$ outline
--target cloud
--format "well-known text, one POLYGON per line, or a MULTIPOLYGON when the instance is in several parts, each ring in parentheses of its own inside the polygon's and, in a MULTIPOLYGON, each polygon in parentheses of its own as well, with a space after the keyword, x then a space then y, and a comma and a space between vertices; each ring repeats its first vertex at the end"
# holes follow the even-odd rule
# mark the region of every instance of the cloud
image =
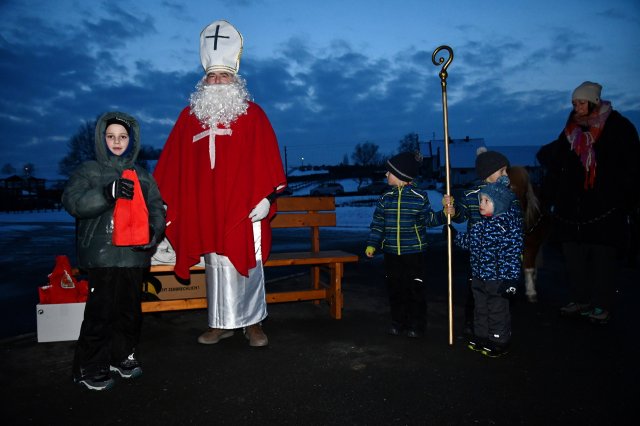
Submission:
MULTIPOLYGON (((629 22, 635 25, 640 25, 640 19, 638 19, 638 16, 628 12, 628 10, 624 10, 620 8, 609 8, 601 12, 597 12, 595 15, 607 19, 620 21, 623 22, 629 22)), ((636 15, 640 7, 637 2, 632 1, 632 7, 636 7, 636 15)))
POLYGON ((187 8, 185 4, 181 2, 165 0, 161 2, 161 6, 166 9, 173 16, 178 16, 176 17, 185 16, 187 8))
MULTIPOLYGON (((28 161, 36 164, 36 174, 56 175, 58 161, 66 152, 66 143, 82 124, 109 110, 123 110, 140 119, 143 143, 160 149, 200 76, 197 45, 193 46, 193 39, 173 32, 183 48, 169 48, 162 54, 164 63, 131 47, 162 40, 166 21, 136 4, 142 11, 106 2, 89 13, 82 11, 77 19, 52 20, 38 15, 15 2, 13 8, 22 8, 17 20, 15 11, 0 33, 0 156, 17 168, 28 161), (192 67, 167 67, 166 63, 196 64, 192 67)), ((368 141, 378 144, 382 153, 392 153, 405 134, 416 131, 422 140, 443 137, 442 93, 438 73, 441 67, 431 63, 432 49, 410 44, 398 45, 394 53, 376 57, 364 53, 359 42, 338 38, 322 42, 295 33, 275 47, 270 57, 243 56, 240 70, 255 100, 265 109, 281 142, 292 158, 303 157, 312 164, 334 164, 351 154, 356 144, 368 141)), ((640 113, 634 73, 635 61, 615 72, 634 76, 622 79, 613 76, 602 43, 582 29, 548 28, 525 39, 508 32, 482 32, 479 26, 460 23, 448 29, 465 34, 454 43, 454 59, 448 70, 447 88, 450 135, 454 137, 483 137, 490 144, 543 144, 558 136, 569 111, 568 95, 576 84, 588 78, 603 82, 606 92, 632 121, 639 123, 640 113)), ((164 0, 158 7, 183 20, 189 19, 189 9, 181 2, 164 0)), ((612 8, 599 13, 603 20, 620 20, 625 17, 612 8)), ((252 1, 232 6, 240 9, 252 7, 252 1)))
MULTIPOLYGON (((124 47, 130 41, 156 32, 153 18, 149 16, 144 16, 140 17, 131 13, 119 6, 107 2, 106 6, 108 17, 102 17, 96 20, 87 20, 82 23, 83 29, 77 34, 76 41, 82 44, 94 44, 100 51, 107 50, 112 51, 118 48, 124 47)), ((127 52, 121 52, 122 56, 126 56, 127 52)))

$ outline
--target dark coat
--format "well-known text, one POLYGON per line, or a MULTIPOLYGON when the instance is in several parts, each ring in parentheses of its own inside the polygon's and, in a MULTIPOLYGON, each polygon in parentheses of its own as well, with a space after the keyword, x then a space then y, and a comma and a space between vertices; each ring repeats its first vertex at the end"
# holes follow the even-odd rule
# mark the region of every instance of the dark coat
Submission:
POLYGON ((492 217, 482 218, 471 225, 468 232, 460 233, 455 236, 454 242, 462 248, 470 251, 470 261, 473 277, 482 280, 516 280, 520 278, 523 243, 523 221, 518 209, 511 208, 505 212, 492 217))
POLYGON ((62 197, 63 206, 76 220, 76 229, 78 266, 83 269, 106 267, 146 267, 150 265, 150 259, 153 249, 144 251, 135 251, 130 247, 120 247, 112 245, 113 215, 115 204, 107 199, 104 194, 104 187, 120 177, 124 169, 134 168, 138 176, 149 214, 149 224, 159 242, 165 229, 165 212, 161 196, 155 181, 148 171, 134 164, 140 148, 140 140, 139 125, 135 119, 123 113, 105 113, 98 121, 96 127, 95 142, 96 160, 83 163, 73 174, 65 187, 62 197), (131 150, 120 157, 109 155, 105 140, 106 121, 118 114, 132 124, 130 139, 131 150))
POLYGON ((639 195, 638 184, 640 177, 640 143, 637 131, 631 122, 616 111, 612 111, 606 121, 600 137, 594 145, 597 164, 594 188, 584 189, 585 172, 577 154, 573 151, 563 130, 557 140, 542 147, 536 157, 545 170, 543 189, 544 202, 548 205, 555 222, 552 238, 559 242, 578 242, 600 244, 611 246, 619 246, 624 240, 626 217, 632 206, 637 204, 639 195))
POLYGON ((382 248, 385 253, 401 255, 424 252, 427 248, 427 227, 441 226, 447 222, 446 215, 442 210, 434 212, 430 203, 427 192, 418 188, 412 183, 401 188, 394 187, 382 194, 378 200, 370 227, 370 233, 366 244, 377 249, 382 248))

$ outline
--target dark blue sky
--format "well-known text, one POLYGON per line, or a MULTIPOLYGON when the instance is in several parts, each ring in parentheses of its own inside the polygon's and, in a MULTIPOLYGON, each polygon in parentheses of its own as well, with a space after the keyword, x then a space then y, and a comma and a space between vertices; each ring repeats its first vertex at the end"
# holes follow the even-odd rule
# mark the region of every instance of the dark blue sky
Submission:
POLYGON ((0 161, 19 169, 26 163, 35 163, 37 177, 57 178, 58 162, 67 153, 67 142, 83 123, 108 110, 123 110, 141 121, 143 143, 160 148, 202 73, 198 51, 200 30, 216 19, 229 19, 242 33, 245 41, 240 73, 246 78, 253 97, 268 113, 283 149, 287 147, 289 166, 305 158, 305 164, 337 164, 360 142, 378 143, 383 154, 394 152, 405 133, 417 132, 422 140, 443 137, 441 93, 437 67, 430 62, 433 49, 445 43, 454 49, 454 59, 448 70, 449 125, 451 138, 483 137, 488 145, 543 145, 558 136, 570 110, 570 92, 585 79, 603 84, 603 97, 638 126, 640 122, 640 4, 637 0, 501 1, 335 1, 146 1, 30 1, 4 0, 0 2, 0 161))

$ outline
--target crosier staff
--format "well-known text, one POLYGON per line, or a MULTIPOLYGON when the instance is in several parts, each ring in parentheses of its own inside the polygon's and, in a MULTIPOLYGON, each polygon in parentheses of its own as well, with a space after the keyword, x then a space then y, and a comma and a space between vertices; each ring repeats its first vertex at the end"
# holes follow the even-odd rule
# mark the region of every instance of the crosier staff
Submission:
MULTIPOLYGON (((450 171, 449 148, 448 113, 447 101, 446 80, 448 76, 447 69, 453 59, 453 50, 448 45, 442 45, 435 49, 432 55, 432 63, 437 66, 445 62, 439 74, 441 81, 443 111, 444 133, 445 163, 446 181, 446 194, 450 196, 450 171), (441 50, 445 50, 450 54, 446 61, 441 55, 437 60, 436 57, 441 50)), ((453 312, 452 271, 452 234, 450 226, 451 222, 451 216, 447 214, 447 247, 448 269, 448 301, 449 323, 449 345, 453 345, 453 312)))

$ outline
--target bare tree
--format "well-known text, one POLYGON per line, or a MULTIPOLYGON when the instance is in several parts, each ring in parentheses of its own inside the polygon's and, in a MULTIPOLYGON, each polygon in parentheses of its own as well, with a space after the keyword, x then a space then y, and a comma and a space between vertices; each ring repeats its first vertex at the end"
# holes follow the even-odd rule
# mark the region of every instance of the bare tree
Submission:
POLYGON ((419 138, 417 133, 409 133, 404 136, 399 142, 398 149, 398 153, 407 152, 420 152, 419 142, 419 138))
POLYGON ((357 144, 352 155, 352 159, 355 165, 367 166, 376 165, 381 162, 381 156, 378 151, 379 151, 379 146, 373 143, 369 142, 365 142, 361 144, 357 144))
POLYGON ((137 163, 141 166, 149 170, 149 160, 157 160, 160 156, 162 149, 152 147, 148 145, 141 145, 139 153, 137 157, 137 163))
POLYGON ((15 167, 11 164, 10 163, 6 163, 2 166, 1 173, 7 175, 13 175, 17 172, 16 171, 15 167))
POLYGON ((141 145, 140 150, 138 156, 138 160, 157 160, 160 156, 162 149, 146 145, 141 145))
POLYGON ((85 121, 67 143, 67 146, 69 151, 65 157, 59 161, 59 173, 64 176, 70 176, 77 167, 84 162, 95 159, 95 129, 97 120, 85 121))
MULTIPOLYGON (((85 121, 67 143, 68 151, 67 155, 59 162, 59 173, 64 176, 70 176, 77 167, 84 162, 95 159, 95 128, 97 123, 97 119, 90 121, 85 121)), ((148 169, 148 160, 157 160, 162 150, 141 144, 137 159, 138 164, 148 169)))

